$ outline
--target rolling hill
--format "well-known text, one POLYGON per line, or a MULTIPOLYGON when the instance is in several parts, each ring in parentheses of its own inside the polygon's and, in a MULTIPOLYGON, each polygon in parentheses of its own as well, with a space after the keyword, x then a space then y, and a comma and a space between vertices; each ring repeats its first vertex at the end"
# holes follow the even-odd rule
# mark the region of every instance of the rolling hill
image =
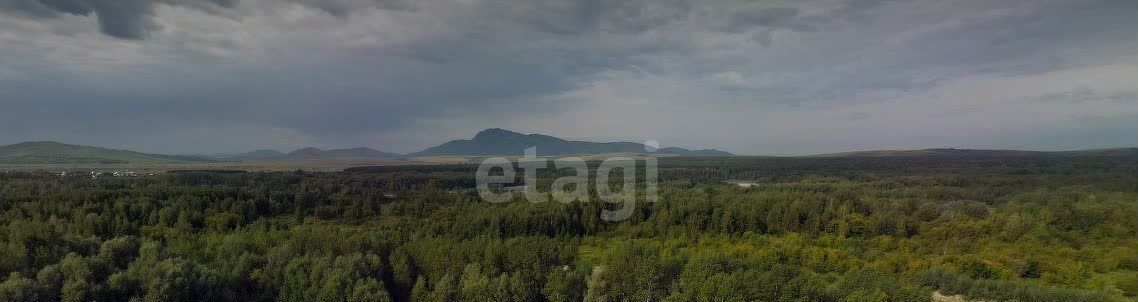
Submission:
POLYGON ((324 150, 310 147, 296 150, 284 155, 284 159, 309 159, 330 158, 353 157, 397 158, 401 157, 401 154, 385 152, 365 147, 346 149, 338 149, 324 150))
POLYGON ((267 160, 278 159, 282 158, 287 154, 274 150, 269 150, 258 150, 237 154, 219 155, 214 157, 221 159, 230 160, 267 160))
POLYGON ((401 158, 400 154, 381 151, 365 147, 345 149, 338 149, 324 150, 312 147, 308 147, 285 153, 273 150, 259 150, 238 154, 216 156, 216 158, 224 160, 237 161, 276 160, 304 160, 317 159, 340 158, 401 158))
MULTIPOLYGON (((524 134, 496 128, 480 131, 471 140, 455 140, 408 155, 408 157, 451 156, 521 155, 526 148, 537 147, 537 153, 541 156, 579 154, 625 153, 644 153, 646 149, 645 145, 639 143, 625 142, 611 142, 603 143, 597 142, 571 141, 551 136, 539 134, 524 134)), ((659 153, 673 154, 687 156, 731 156, 732 154, 722 151, 707 149, 694 151, 682 148, 671 147, 658 149, 659 153)))
MULTIPOLYGON (((567 140, 542 134, 523 134, 495 128, 481 131, 469 140, 455 140, 415 153, 403 155, 367 148, 333 149, 303 148, 287 153, 270 150, 260 150, 238 154, 208 156, 166 155, 88 146, 74 145, 48 141, 29 142, 0 146, 0 164, 135 164, 255 161, 302 161, 320 159, 398 159, 409 157, 488 156, 520 156, 527 147, 536 147, 539 156, 604 154, 617 153, 645 153, 646 148, 643 144, 628 142, 611 142, 605 143, 567 140)), ((909 150, 880 150, 858 151, 802 156, 817 158, 851 158, 890 157, 935 158, 1072 157, 1138 157, 1138 147, 1063 151, 987 150, 944 148, 909 150)), ((674 147, 659 148, 656 153, 682 156, 701 157, 734 156, 730 153, 712 149, 692 150, 674 147)))
POLYGON ((0 146, 0 164, 116 164, 139 163, 167 163, 190 162, 207 162, 212 161, 204 157, 152 154, 131 151, 88 146, 73 145, 47 141, 27 142, 4 146, 0 146))

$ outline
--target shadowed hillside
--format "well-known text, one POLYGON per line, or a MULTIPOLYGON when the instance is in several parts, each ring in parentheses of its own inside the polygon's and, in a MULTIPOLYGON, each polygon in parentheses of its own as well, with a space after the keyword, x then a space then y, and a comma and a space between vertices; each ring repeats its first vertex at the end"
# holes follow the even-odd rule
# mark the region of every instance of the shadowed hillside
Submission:
MULTIPOLYGON (((471 140, 457 140, 448 142, 441 145, 407 155, 411 157, 434 156, 461 156, 498 155, 520 155, 527 148, 536 146, 538 155, 544 156, 553 155, 581 154, 622 153, 643 153, 647 149, 643 144, 628 142, 610 142, 606 143, 578 141, 571 141, 551 136, 539 134, 524 134, 496 128, 480 131, 471 140)), ((731 156, 731 153, 709 149, 692 151, 684 148, 669 147, 660 149, 660 153, 690 156, 731 156)))
POLYGON ((326 158, 349 157, 367 157, 390 158, 398 158, 401 154, 385 152, 365 147, 346 149, 338 149, 324 150, 310 147, 292 151, 283 157, 287 159, 309 159, 326 158))
POLYGON ((132 151, 66 144, 55 142, 42 141, 44 142, 27 142, 4 146, 0 146, 0 164, 115 164, 138 163, 189 162, 208 162, 209 160, 201 157, 151 154, 132 151))

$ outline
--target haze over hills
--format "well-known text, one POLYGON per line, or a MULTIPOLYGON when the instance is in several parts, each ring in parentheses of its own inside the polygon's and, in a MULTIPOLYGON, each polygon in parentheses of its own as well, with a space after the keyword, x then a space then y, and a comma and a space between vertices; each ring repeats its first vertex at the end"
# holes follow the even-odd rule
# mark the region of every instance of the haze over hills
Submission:
POLYGON ((258 150, 236 154, 225 154, 212 156, 216 158, 226 160, 267 160, 283 158, 287 154, 274 150, 263 149, 265 150, 258 150))
POLYGON ((191 162, 209 162, 209 158, 191 156, 152 154, 131 151, 88 146, 74 145, 48 141, 39 141, 37 142, 27 142, 4 146, 0 146, 0 164, 114 164, 137 163, 168 163, 191 162))
POLYGON ((288 153, 284 153, 274 150, 257 150, 245 153, 215 156, 219 159, 228 160, 293 160, 314 159, 337 158, 400 158, 401 154, 380 151, 370 148, 363 147, 344 149, 336 149, 324 150, 312 147, 308 147, 292 151, 288 153))
MULTIPOLYGON (((645 145, 639 143, 625 142, 610 142, 604 143, 598 142, 572 141, 541 134, 524 134, 497 128, 491 128, 479 132, 471 140, 456 140, 406 155, 410 157, 441 156, 461 156, 522 155, 525 149, 531 147, 537 147, 537 154, 541 156, 579 154, 624 153, 644 153, 646 149, 645 145)), ((688 156, 732 156, 729 152, 707 149, 694 151, 682 148, 670 147, 658 149, 658 153, 664 153, 688 156)))
MULTIPOLYGON (((599 142, 573 141, 540 134, 523 134, 501 129, 494 128, 481 131, 469 140, 455 140, 417 152, 404 155, 381 151, 366 147, 324 150, 317 148, 304 148, 285 153, 273 150, 259 150, 238 154, 206 156, 166 155, 88 146, 75 145, 46 141, 19 143, 0 147, 0 164, 124 164, 173 163, 267 161, 368 158, 375 159, 398 159, 439 156, 520 156, 526 148, 537 147, 538 156, 603 154, 608 153, 644 153, 647 147, 641 143, 623 142, 599 142)), ((911 150, 871 150, 812 155, 805 157, 971 157, 980 158, 1003 157, 1060 157, 1093 156, 1138 157, 1138 147, 1063 151, 985 150, 944 148, 911 150)), ((682 156, 734 156, 730 153, 712 149, 692 150, 674 147, 657 149, 657 154, 672 154, 682 156)))
POLYGON ((397 158, 402 156, 400 154, 380 151, 370 148, 363 147, 346 149, 339 149, 323 150, 311 147, 296 150, 284 155, 288 159, 304 159, 321 158, 344 157, 368 157, 391 158, 397 158))

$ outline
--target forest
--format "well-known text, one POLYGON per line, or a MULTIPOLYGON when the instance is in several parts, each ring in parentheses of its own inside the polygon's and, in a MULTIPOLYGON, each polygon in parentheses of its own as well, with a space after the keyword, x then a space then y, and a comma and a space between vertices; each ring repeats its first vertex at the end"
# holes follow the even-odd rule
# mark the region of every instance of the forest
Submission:
MULTIPOLYGON (((484 202, 474 190, 473 165, 356 167, 342 172, 175 171, 140 177, 96 177, 43 172, 2 172, 0 180, 0 301, 865 301, 930 301, 934 293, 977 301, 1138 301, 1138 159, 1127 157, 1022 157, 978 158, 661 158, 658 202, 637 204, 633 217, 616 223, 600 220, 599 211, 613 205, 600 202, 532 203, 519 196, 501 205, 484 202), (755 184, 744 188, 729 181, 744 180, 755 184)), ((538 175, 545 186, 562 170, 538 175)))

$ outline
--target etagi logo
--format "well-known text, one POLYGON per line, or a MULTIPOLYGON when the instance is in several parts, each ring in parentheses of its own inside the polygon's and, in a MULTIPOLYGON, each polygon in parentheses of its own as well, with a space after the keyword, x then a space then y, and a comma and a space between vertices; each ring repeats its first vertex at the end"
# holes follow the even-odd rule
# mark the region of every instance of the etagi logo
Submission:
POLYGON ((514 194, 521 191, 529 202, 537 203, 546 202, 550 199, 563 203, 580 202, 590 202, 590 188, 595 189, 597 198, 607 203, 620 203, 624 205, 618 210, 601 209, 601 219, 607 221, 621 221, 630 217, 635 209, 637 198, 637 162, 643 162, 643 182, 645 202, 656 202, 658 198, 658 161, 654 153, 660 145, 655 140, 644 143, 647 154, 641 159, 619 156, 604 158, 597 167, 594 173, 590 173, 586 160, 580 157, 564 157, 553 159, 553 171, 568 169, 573 170, 573 175, 560 177, 554 180, 548 192, 540 192, 537 187, 538 169, 549 169, 550 158, 537 157, 537 150, 534 146, 523 151, 524 156, 516 161, 524 173, 522 186, 503 188, 503 184, 514 184, 516 180, 516 169, 514 163, 507 158, 495 157, 484 159, 480 164, 476 173, 477 190, 482 199, 492 203, 502 203, 510 201, 514 194), (614 181, 611 177, 614 172, 619 172, 620 177, 619 190, 614 192, 612 185, 614 181), (500 174, 490 175, 496 169, 501 170, 500 174), (494 192, 493 187, 498 187, 501 192, 494 192))

